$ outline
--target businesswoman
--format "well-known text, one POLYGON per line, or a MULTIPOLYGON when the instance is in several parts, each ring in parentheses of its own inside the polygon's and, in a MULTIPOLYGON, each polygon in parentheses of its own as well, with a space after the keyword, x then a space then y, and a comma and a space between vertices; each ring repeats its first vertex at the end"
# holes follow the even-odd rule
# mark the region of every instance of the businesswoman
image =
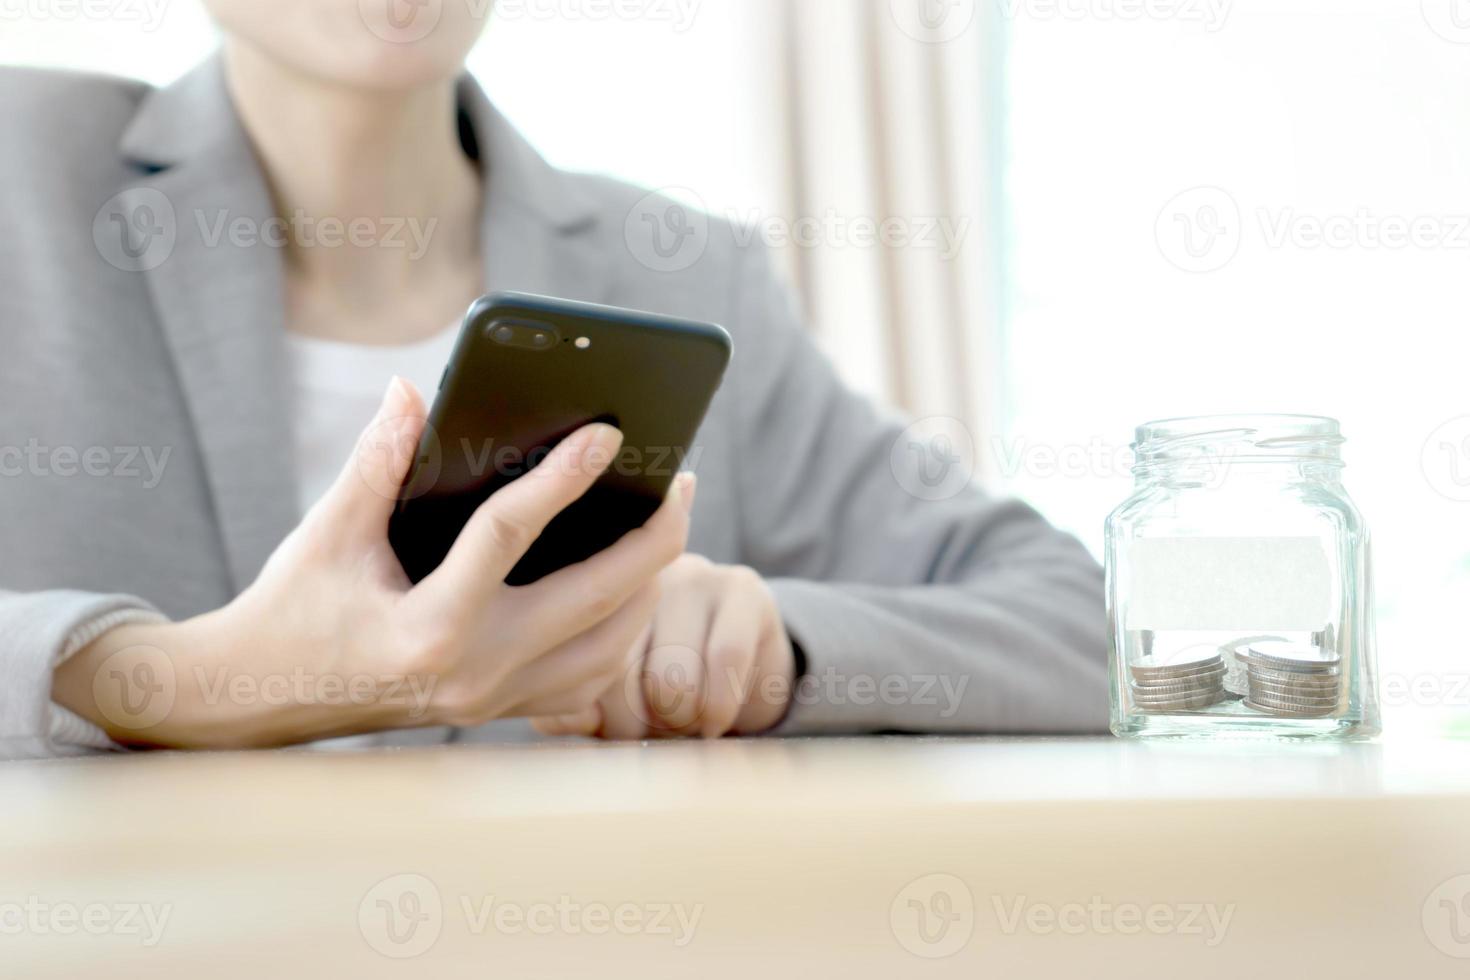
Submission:
POLYGON ((0 69, 0 219, 0 399, 0 745, 8 755, 52 755, 135 746, 269 746, 355 735, 386 743, 525 737, 532 732, 628 737, 885 731, 1094 731, 1106 724, 1100 573, 1084 549, 1022 505, 966 488, 931 494, 901 428, 845 389, 807 338, 760 252, 717 222, 688 268, 660 272, 628 238, 646 193, 602 178, 562 174, 540 159, 463 72, 462 61, 482 30, 473 4, 343 0, 209 0, 224 39, 221 52, 168 88, 73 74, 0 69), (502 580, 546 522, 587 488, 618 448, 619 434, 603 425, 582 429, 535 471, 484 504, 437 573, 411 588, 384 538, 394 489, 402 479, 461 311, 482 292, 509 288, 724 323, 738 353, 698 441, 698 487, 682 478, 651 522, 605 553, 526 588, 502 580))

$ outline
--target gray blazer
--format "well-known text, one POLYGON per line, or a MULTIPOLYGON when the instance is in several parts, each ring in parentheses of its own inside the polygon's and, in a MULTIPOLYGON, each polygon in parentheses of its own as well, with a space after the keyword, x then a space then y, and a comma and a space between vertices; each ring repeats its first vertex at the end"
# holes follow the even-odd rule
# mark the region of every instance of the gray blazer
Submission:
MULTIPOLYGON (((217 59, 163 90, 112 78, 0 68, 0 341, 0 752, 28 756, 81 752, 74 722, 49 703, 50 676, 57 658, 121 618, 148 613, 187 617, 226 604, 245 587, 298 519, 283 359, 283 266, 278 248, 214 235, 221 218, 263 221, 274 214, 261 169, 233 109, 217 59), (121 221, 161 230, 144 250, 122 248, 121 221)), ((637 238, 644 215, 668 206, 638 188, 550 168, 467 79, 461 87, 462 113, 487 178, 483 235, 489 286, 662 312, 724 324, 735 338, 736 359, 698 440, 699 495, 690 548, 718 562, 749 564, 770 580, 790 631, 807 654, 807 676, 782 732, 804 733, 898 731, 1089 732, 1105 728, 1107 696, 1101 574, 1085 549, 1019 502, 992 499, 971 486, 943 487, 903 427, 846 389, 808 338, 760 248, 716 220, 660 250, 637 238)), ((388 733, 386 742, 495 737, 487 730, 388 733)))

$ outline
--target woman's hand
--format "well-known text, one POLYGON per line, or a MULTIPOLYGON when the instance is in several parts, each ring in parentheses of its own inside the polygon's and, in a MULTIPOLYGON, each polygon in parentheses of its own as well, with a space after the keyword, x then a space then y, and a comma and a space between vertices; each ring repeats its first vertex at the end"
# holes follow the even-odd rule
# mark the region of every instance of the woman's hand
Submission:
POLYGON ((794 683, 795 663, 793 648, 772 593, 761 576, 749 568, 714 564, 700 556, 684 555, 660 575, 661 598, 652 621, 642 632, 635 647, 636 663, 594 705, 577 712, 536 720, 536 728, 547 735, 595 735, 610 739, 691 736, 717 738, 727 734, 757 734, 778 725, 786 713, 794 683))
POLYGON ((395 378, 372 425, 334 485, 272 556, 256 582, 224 609, 185 622, 115 628, 57 669, 53 698, 125 743, 181 747, 270 746, 383 729, 437 725, 473 726, 500 717, 573 714, 589 706, 628 670, 637 637, 657 607, 659 574, 685 547, 692 480, 683 477, 653 519, 604 552, 525 587, 509 587, 503 580, 551 519, 583 494, 617 455, 622 436, 608 425, 591 425, 566 438, 535 470, 496 493, 474 514, 440 568, 411 587, 386 537, 389 518, 426 422, 423 400, 410 386, 395 378))

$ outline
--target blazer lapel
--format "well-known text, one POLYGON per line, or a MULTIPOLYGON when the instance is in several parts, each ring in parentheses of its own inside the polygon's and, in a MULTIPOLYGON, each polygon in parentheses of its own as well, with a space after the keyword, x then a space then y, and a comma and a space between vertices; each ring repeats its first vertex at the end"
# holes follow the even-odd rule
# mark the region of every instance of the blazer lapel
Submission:
POLYGON ((219 61, 213 60, 147 99, 123 139, 124 152, 146 175, 124 194, 124 214, 137 215, 146 206, 173 235, 172 246, 149 255, 142 269, 175 362, 215 505, 225 556, 237 591, 252 582, 274 548, 298 521, 297 500, 282 339, 284 311, 282 257, 278 249, 238 231, 263 228, 274 211, 260 168, 231 106, 219 61))

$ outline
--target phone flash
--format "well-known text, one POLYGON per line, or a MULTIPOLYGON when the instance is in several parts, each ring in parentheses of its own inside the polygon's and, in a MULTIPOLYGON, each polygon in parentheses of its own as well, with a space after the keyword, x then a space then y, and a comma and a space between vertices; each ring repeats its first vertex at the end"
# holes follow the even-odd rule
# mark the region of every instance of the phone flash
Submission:
POLYGON ((591 344, 590 338, 584 336, 582 337, 578 337, 575 341, 576 348, 583 350, 590 348, 591 344))

